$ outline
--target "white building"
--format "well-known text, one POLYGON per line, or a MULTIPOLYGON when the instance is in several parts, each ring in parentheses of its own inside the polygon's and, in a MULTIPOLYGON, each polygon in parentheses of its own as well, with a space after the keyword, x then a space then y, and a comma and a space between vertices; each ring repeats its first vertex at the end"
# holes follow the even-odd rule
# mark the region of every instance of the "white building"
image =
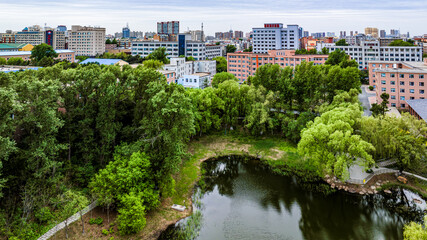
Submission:
POLYGON ((195 73, 191 75, 184 75, 177 80, 177 83, 187 88, 198 88, 202 89, 209 86, 210 82, 211 75, 209 73, 205 73, 201 72, 199 73, 195 73))
POLYGON ((368 69, 368 61, 383 61, 400 62, 404 61, 409 62, 417 62, 422 61, 422 47, 418 46, 380 46, 380 42, 376 40, 372 41, 361 41, 360 45, 339 46, 335 46, 335 44, 327 43, 320 43, 316 46, 318 51, 325 47, 331 52, 335 51, 337 49, 343 50, 353 59, 359 64, 359 69, 368 69))
POLYGON ((163 66, 163 70, 174 71, 177 79, 183 76, 184 75, 191 75, 195 73, 201 72, 208 73, 212 76, 216 74, 216 61, 214 60, 191 61, 185 61, 185 58, 181 57, 177 57, 175 58, 171 58, 170 60, 170 64, 167 64, 163 66))
POLYGON ((105 35, 106 29, 98 27, 89 27, 83 26, 73 25, 71 30, 68 30, 68 49, 75 51, 76 56, 95 56, 99 54, 103 54, 105 51, 105 35))
POLYGON ((206 59, 212 60, 214 58, 220 56, 224 56, 225 54, 225 47, 224 45, 208 44, 206 46, 206 59))
POLYGON ((35 46, 44 43, 51 45, 55 49, 65 49, 65 33, 61 31, 58 31, 52 28, 41 29, 41 27, 37 25, 32 26, 24 28, 23 31, 15 32, 15 43, 23 43, 30 44, 35 46))
POLYGON ((287 25, 287 29, 283 27, 283 24, 279 23, 274 23, 270 24, 264 24, 264 28, 253 28, 253 53, 268 53, 269 50, 298 49, 300 48, 300 43, 299 39, 301 38, 298 25, 287 25))

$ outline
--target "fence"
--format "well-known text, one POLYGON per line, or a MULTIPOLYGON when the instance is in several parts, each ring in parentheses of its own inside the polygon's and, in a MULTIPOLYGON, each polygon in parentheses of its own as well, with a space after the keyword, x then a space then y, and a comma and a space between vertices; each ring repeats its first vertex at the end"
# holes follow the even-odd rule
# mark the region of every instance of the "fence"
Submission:
MULTIPOLYGON (((58 224, 43 235, 37 239, 40 240, 47 240, 59 231, 66 227, 65 223, 67 223, 67 225, 69 225, 79 219, 80 219, 80 211, 70 217, 66 220, 58 224)), ((82 216, 87 213, 93 209, 97 206, 97 201, 92 202, 92 203, 82 210, 81 211, 81 216, 82 216)))

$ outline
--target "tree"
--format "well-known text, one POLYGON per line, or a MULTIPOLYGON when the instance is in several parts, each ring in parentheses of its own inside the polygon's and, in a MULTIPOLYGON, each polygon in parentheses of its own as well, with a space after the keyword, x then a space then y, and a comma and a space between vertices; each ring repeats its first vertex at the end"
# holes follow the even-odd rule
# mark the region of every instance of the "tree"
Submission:
POLYGON ((16 57, 12 57, 7 60, 7 65, 17 65, 15 66, 24 65, 25 63, 25 62, 22 58, 16 57))
POLYGON ((215 74, 212 80, 212 84, 211 82, 212 87, 216 88, 218 87, 220 83, 230 80, 238 81, 238 80, 233 74, 226 72, 222 72, 215 74))
POLYGON ((158 48, 148 55, 147 58, 149 60, 157 60, 163 62, 164 64, 168 64, 170 62, 168 58, 167 57, 166 48, 162 47, 160 48, 158 48))
POLYGON ((400 39, 396 40, 395 40, 390 43, 389 46, 415 46, 413 40, 411 43, 408 39, 408 41, 404 41, 400 39))
POLYGON ((253 135, 261 135, 269 130, 273 129, 274 126, 273 121, 270 115, 271 111, 273 107, 274 99, 274 95, 271 91, 267 93, 266 89, 261 86, 257 88, 254 87, 250 88, 248 94, 249 98, 252 102, 250 105, 250 109, 246 115, 245 121, 246 123, 245 127, 249 129, 253 135))
POLYGON ((163 62, 162 62, 158 60, 150 59, 151 60, 145 60, 144 63, 143 61, 144 67, 153 69, 158 70, 156 69, 161 69, 163 65, 163 62))
POLYGON ((427 53, 424 53, 423 55, 423 59, 427 58, 427 53))
POLYGON ((118 223, 118 227, 120 234, 124 235, 129 234, 136 233, 143 229, 146 225, 145 212, 146 209, 141 200, 141 191, 138 195, 133 192, 129 192, 131 193, 123 195, 120 199, 121 207, 118 212, 119 212, 118 219, 117 217, 118 223))
POLYGON ((74 57, 78 60, 80 61, 78 62, 81 62, 89 58, 90 57, 84 56, 78 56, 74 57))
POLYGON ((233 45, 227 45, 226 48, 226 53, 234 53, 235 52, 237 48, 233 45))
POLYGON ((79 211, 81 219, 82 225, 82 231, 84 234, 84 222, 82 216, 81 210, 89 204, 89 202, 85 196, 77 192, 71 191, 73 190, 67 190, 61 197, 61 201, 63 204, 62 210, 61 212, 65 221, 65 230, 67 240, 68 238, 68 218, 79 211))
POLYGON ((111 44, 111 40, 109 39, 107 39, 105 43, 106 44, 111 44))
POLYGON ((336 49, 336 50, 330 53, 328 59, 325 63, 327 65, 340 65, 342 62, 349 61, 349 57, 345 52, 345 51, 338 49, 336 49))
POLYGON ((46 56, 44 56, 41 60, 37 62, 37 65, 40 66, 45 67, 52 66, 54 64, 54 60, 53 59, 46 56))
POLYGON ((415 222, 411 222, 407 224, 405 224, 404 229, 403 235, 405 240, 420 240, 427 239, 427 215, 425 215, 423 220, 424 222, 424 224, 420 224, 415 222))
POLYGON ((117 40, 115 39, 114 38, 111 42, 111 44, 118 44, 117 40))
POLYGON ((31 54, 31 59, 36 62, 42 61, 41 60, 45 57, 50 58, 52 59, 58 57, 58 55, 55 51, 52 46, 51 46, 47 44, 43 43, 38 45, 37 45, 32 49, 31 54))
POLYGON ((215 45, 220 45, 221 43, 220 42, 216 42, 215 45))
POLYGON ((187 58, 186 56, 186 61, 196 61, 194 57, 192 56, 188 56, 187 58))
POLYGON ((322 47, 321 54, 327 55, 328 53, 329 55, 329 50, 325 47, 323 49, 322 47))
POLYGON ((387 104, 389 103, 388 98, 389 100, 389 94, 385 93, 382 93, 380 97, 381 97, 382 101, 380 104, 374 103, 371 108, 370 111, 372 111, 373 116, 377 117, 378 116, 384 116, 385 114, 388 110, 387 104))
POLYGON ((6 65, 7 62, 5 58, 0 58, 0 65, 6 65))
POLYGON ((227 59, 224 57, 219 56, 212 59, 216 61, 216 72, 219 73, 223 72, 227 72, 227 59))
POLYGON ((252 52, 253 51, 253 47, 251 45, 250 47, 246 49, 245 48, 243 52, 252 52))
POLYGON ((354 128, 361 119, 362 112, 358 104, 353 104, 346 107, 338 107, 324 113, 319 117, 317 117, 314 121, 307 124, 307 128, 302 131, 301 139, 298 145, 299 152, 307 157, 307 159, 317 166, 319 170, 319 174, 323 174, 324 172, 333 173, 340 179, 345 180, 349 178, 349 167, 356 163, 363 165, 367 170, 374 162, 370 153, 376 149, 370 143, 363 140, 360 135, 355 134, 354 128))
POLYGON ((347 44, 345 39, 341 39, 334 44, 337 46, 347 46, 350 44, 347 44))
POLYGON ((375 148, 374 157, 376 159, 392 159, 396 160, 398 166, 401 171, 405 169, 410 169, 414 171, 419 171, 425 169, 425 160, 427 156, 426 143, 427 125, 423 120, 419 120, 415 118, 408 113, 403 113, 399 119, 393 116, 385 116, 381 118, 367 117, 362 118, 360 132, 363 139, 368 142, 372 143, 375 148))

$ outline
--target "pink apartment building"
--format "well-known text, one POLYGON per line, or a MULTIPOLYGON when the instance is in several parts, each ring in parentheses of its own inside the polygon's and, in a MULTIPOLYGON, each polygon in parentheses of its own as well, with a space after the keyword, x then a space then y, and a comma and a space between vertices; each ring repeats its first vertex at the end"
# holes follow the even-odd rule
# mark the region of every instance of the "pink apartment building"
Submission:
POLYGON ((374 87, 376 92, 376 99, 377 103, 381 102, 380 94, 387 93, 390 95, 389 102, 389 107, 405 108, 409 107, 405 100, 425 99, 427 88, 427 59, 424 59, 424 62, 392 62, 382 61, 374 62, 376 61, 369 62, 369 79, 370 85, 374 87))
POLYGON ((257 53, 244 52, 230 53, 227 54, 227 71, 235 76, 242 82, 247 80, 248 76, 252 76, 255 75, 256 69, 260 66, 267 64, 277 64, 284 68, 288 66, 292 67, 297 65, 303 62, 312 62, 316 65, 323 65, 328 58, 328 55, 296 55, 294 50, 270 50, 267 54, 257 53))

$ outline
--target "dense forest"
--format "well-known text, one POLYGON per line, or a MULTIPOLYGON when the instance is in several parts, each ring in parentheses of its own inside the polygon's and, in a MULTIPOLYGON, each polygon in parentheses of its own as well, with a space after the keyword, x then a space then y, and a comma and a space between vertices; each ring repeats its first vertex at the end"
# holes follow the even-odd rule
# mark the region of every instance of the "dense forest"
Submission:
MULTIPOLYGON (((345 167, 357 157, 364 157, 369 165, 384 155, 405 154, 400 150, 384 145, 374 131, 384 131, 391 137, 404 140, 412 139, 414 147, 424 150, 420 136, 425 135, 425 126, 412 118, 409 124, 395 122, 384 116, 364 119, 357 97, 361 85, 359 71, 352 62, 341 56, 331 58, 327 65, 315 65, 306 62, 294 68, 281 68, 277 65, 266 65, 259 68, 254 76, 245 83, 239 84, 233 76, 227 73, 219 73, 214 77, 212 86, 204 89, 188 89, 176 84, 168 84, 162 74, 151 68, 140 66, 136 68, 128 67, 91 65, 68 68, 65 63, 35 71, 31 70, 14 73, 0 73, 0 235, 9 237, 14 236, 20 239, 35 239, 55 223, 64 219, 92 200, 98 199, 101 205, 118 211, 118 226, 121 234, 137 232, 145 226, 145 214, 158 206, 161 200, 175 192, 173 175, 181 164, 188 159, 187 143, 193 138, 213 132, 235 130, 250 135, 278 135, 300 145, 299 149, 319 165, 320 169, 332 171, 343 179, 346 175, 345 167), (398 136, 383 121, 388 121, 394 126, 409 129, 398 136), (370 127, 371 133, 362 134, 364 127, 370 127), (334 136, 328 139, 326 130, 334 136), (382 148, 382 152, 375 152, 375 148, 382 148), (419 135, 413 134, 414 125, 419 135), (332 134, 341 131, 346 134, 332 134)), ((419 160, 423 157, 418 154, 404 163, 419 160)))

